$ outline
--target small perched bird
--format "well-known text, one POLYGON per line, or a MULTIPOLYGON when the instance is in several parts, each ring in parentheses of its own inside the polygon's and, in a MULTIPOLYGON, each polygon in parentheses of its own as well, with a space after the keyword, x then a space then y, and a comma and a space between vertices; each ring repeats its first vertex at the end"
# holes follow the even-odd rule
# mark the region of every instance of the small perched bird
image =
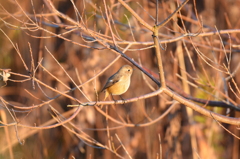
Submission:
POLYGON ((128 89, 130 85, 132 72, 133 72, 133 68, 132 67, 128 65, 124 65, 114 74, 110 77, 109 78, 106 83, 101 92, 105 91, 105 96, 104 100, 110 95, 108 94, 115 95, 120 95, 126 92, 128 89))

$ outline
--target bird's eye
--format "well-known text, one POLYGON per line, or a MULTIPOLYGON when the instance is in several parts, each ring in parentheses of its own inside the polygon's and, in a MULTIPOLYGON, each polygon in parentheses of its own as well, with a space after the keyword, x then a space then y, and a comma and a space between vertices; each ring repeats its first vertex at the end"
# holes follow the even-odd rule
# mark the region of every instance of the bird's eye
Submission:
POLYGON ((127 71, 130 72, 130 69, 127 71))

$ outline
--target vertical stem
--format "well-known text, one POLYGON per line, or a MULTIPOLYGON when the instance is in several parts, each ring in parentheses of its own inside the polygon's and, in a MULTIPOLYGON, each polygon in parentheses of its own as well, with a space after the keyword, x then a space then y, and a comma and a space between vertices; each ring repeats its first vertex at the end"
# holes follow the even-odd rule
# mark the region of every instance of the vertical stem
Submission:
POLYGON ((157 26, 152 27, 154 28, 153 35, 153 39, 154 41, 156 54, 158 63, 159 75, 160 80, 161 84, 162 87, 165 88, 166 88, 166 85, 164 73, 162 59, 161 54, 160 47, 158 39, 158 30, 157 26))

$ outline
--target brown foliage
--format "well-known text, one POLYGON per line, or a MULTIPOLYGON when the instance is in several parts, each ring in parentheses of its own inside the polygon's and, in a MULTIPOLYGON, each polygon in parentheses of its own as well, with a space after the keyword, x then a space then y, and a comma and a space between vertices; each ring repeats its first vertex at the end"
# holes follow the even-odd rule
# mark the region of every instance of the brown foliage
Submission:
POLYGON ((18 1, 6 0, 0 2, 0 70, 1 74, 0 89, 0 158, 85 158, 104 159, 119 158, 154 159, 165 158, 182 159, 199 158, 239 158, 239 133, 236 127, 239 123, 237 108, 239 103, 239 87, 240 83, 239 68, 240 64, 239 43, 240 23, 239 19, 240 5, 238 1, 191 1, 184 5, 179 12, 174 13, 177 9, 180 2, 171 0, 158 2, 158 10, 156 0, 131 1, 113 0, 94 1, 86 0, 66 0, 18 1), (103 94, 99 93, 109 76, 117 71, 123 64, 131 64, 134 68, 130 89, 123 95, 124 101, 117 97, 117 101, 103 101, 103 94), (216 107, 209 107, 209 103, 199 102, 194 98, 216 101, 216 107), (233 106, 232 109, 219 107, 218 101, 233 106), (159 24, 169 19, 165 25, 159 24))

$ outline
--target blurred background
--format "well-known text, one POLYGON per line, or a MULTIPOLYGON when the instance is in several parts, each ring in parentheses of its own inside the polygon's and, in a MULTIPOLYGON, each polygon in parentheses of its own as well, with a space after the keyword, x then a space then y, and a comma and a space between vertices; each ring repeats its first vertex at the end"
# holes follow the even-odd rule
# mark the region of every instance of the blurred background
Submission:
MULTIPOLYGON (((157 85, 137 68, 109 47, 114 45, 113 36, 118 49, 122 51, 129 45, 129 49, 125 52, 127 56, 135 61, 156 78, 158 78, 158 65, 151 31, 147 30, 121 3, 116 0, 97 1, 93 0, 54 0, 24 1, 0 0, 0 69, 2 76, 11 71, 10 79, 0 81, 0 125, 0 158, 6 159, 21 158, 49 159, 56 158, 107 159, 117 158, 154 159, 164 158, 175 159, 189 159, 193 158, 212 159, 239 159, 239 139, 225 130, 213 119, 204 116, 180 104, 175 103, 171 98, 163 94, 129 103, 114 105, 102 105, 97 108, 92 106, 79 108, 67 106, 92 101, 103 101, 103 93, 98 94, 109 77, 123 65, 128 64, 134 67, 130 89, 121 96, 125 99, 137 97, 150 93, 158 89, 157 85), (153 123, 172 105, 175 105, 164 117, 153 123), (65 124, 60 123, 68 119, 65 124), (80 85, 79 89, 73 89, 80 85)), ((235 105, 239 104, 239 87, 240 83, 239 68, 240 56, 239 52, 240 0, 196 0, 189 2, 164 26, 159 31, 159 42, 161 43, 164 72, 167 81, 186 93, 197 98, 220 101, 229 101, 235 105), (189 32, 195 36, 186 36, 189 32)), ((156 0, 127 0, 126 2, 149 26, 154 26, 156 19, 156 0)), ((158 24, 166 19, 178 6, 183 1, 171 0, 158 1, 158 24)), ((217 107, 202 106, 217 113, 238 118, 240 112, 217 107)), ((234 134, 240 136, 237 126, 222 123, 224 127, 234 134)), ((114 99, 120 99, 117 95, 114 99)))

